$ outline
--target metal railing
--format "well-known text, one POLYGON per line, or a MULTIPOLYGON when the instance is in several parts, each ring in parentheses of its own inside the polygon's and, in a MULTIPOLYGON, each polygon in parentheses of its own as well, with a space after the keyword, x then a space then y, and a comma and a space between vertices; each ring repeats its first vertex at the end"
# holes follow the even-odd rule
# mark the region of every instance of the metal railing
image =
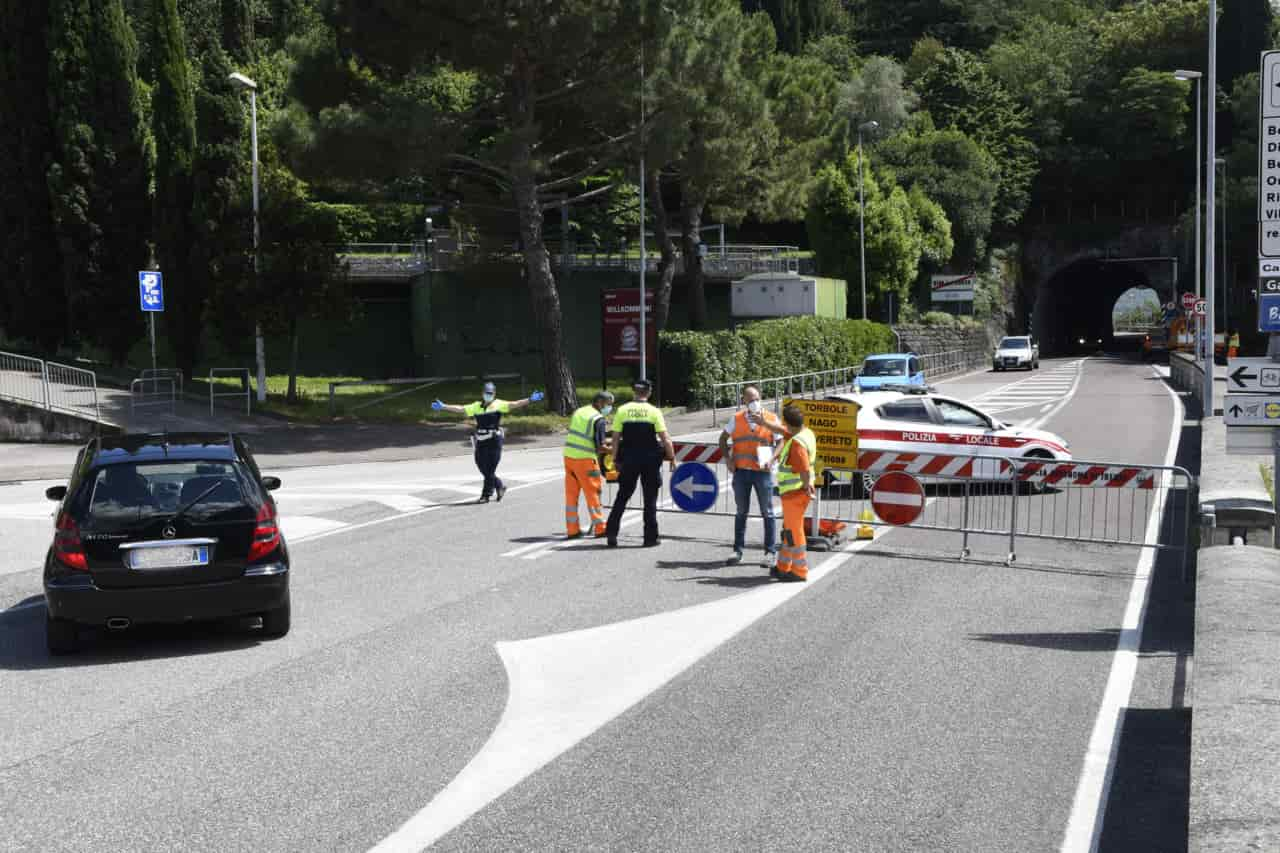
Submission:
POLYGON ((523 398, 526 385, 524 375, 517 373, 505 373, 480 376, 426 377, 370 380, 350 380, 329 383, 329 412, 331 417, 337 414, 337 389, 343 387, 411 385, 405 390, 396 391, 375 398, 346 409, 347 412, 354 412, 437 385, 448 382, 509 380, 519 380, 521 387, 521 394, 523 398))
MULTIPOLYGON (((813 258, 795 246, 732 244, 702 244, 706 250, 701 259, 704 272, 709 275, 733 277, 765 272, 782 273, 804 273, 813 270, 813 258)), ((640 255, 637 249, 602 249, 598 247, 570 247, 566 250, 552 243, 547 247, 553 266, 588 269, 620 269, 638 272, 640 268, 640 255)), ((646 270, 657 271, 661 260, 660 253, 651 250, 645 252, 646 270)), ((677 275, 686 271, 683 253, 678 248, 674 256, 677 275)))
POLYGON ((173 379, 177 387, 176 393, 178 398, 182 398, 184 394, 184 374, 181 369, 173 368, 154 368, 143 370, 140 376, 141 379, 164 378, 173 379))
MULTIPOLYGON (((926 491, 919 517, 909 528, 954 533, 961 537, 956 553, 961 560, 973 556, 976 548, 1000 547, 999 557, 1010 564, 1017 560, 1018 540, 1048 540, 1155 549, 1181 553, 1185 577, 1194 481, 1185 468, 1076 460, 1059 462, 1048 459, 862 451, 857 470, 826 469, 810 512, 812 529, 852 532, 851 527, 893 527, 877 518, 868 495, 880 476, 889 471, 904 471, 918 477, 926 491)), ((735 516, 736 507, 729 483, 732 477, 716 444, 676 443, 677 461, 700 461, 712 467, 720 484, 716 504, 701 515, 735 516)), ((613 504, 614 484, 608 484, 602 499, 609 508, 613 504)), ((829 544, 819 539, 812 550, 823 550, 829 544)), ((678 512, 668 500, 659 509, 678 512)), ((774 516, 781 517, 775 495, 774 516)), ((753 497, 750 513, 757 512, 753 497)))
POLYGON ((252 392, 251 391, 250 372, 249 368, 212 368, 209 373, 209 399, 210 415, 214 415, 215 400, 221 398, 236 398, 243 397, 245 401, 245 414, 249 415, 251 411, 252 392), (217 377, 240 377, 242 382, 242 390, 218 392, 218 388, 223 384, 217 381, 217 377))
POLYGON ((101 422, 101 416, 96 374, 90 370, 12 353, 0 352, 0 397, 52 411, 63 412, 101 422))
POLYGON ((988 349, 974 347, 950 350, 938 353, 928 353, 916 356, 921 360, 921 365, 927 381, 951 375, 988 364, 992 354, 988 349))
POLYGON ((404 243, 372 243, 350 244, 339 248, 337 253, 342 262, 347 265, 351 277, 358 278, 410 277, 424 273, 430 267, 425 241, 412 241, 404 243))
POLYGON ((1171 384, 1177 389, 1188 392, 1196 405, 1195 410, 1204 411, 1204 370, 1202 362, 1187 354, 1178 352, 1169 353, 1170 377, 1171 384))
POLYGON ((130 382, 130 413, 132 418, 138 410, 167 407, 171 415, 176 414, 177 384, 174 378, 170 376, 151 375, 138 378, 130 382))

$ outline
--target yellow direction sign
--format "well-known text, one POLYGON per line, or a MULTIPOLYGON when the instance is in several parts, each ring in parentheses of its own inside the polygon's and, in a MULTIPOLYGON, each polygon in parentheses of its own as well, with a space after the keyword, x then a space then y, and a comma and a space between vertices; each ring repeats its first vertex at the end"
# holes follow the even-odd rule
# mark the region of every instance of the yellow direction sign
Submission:
POLYGON ((817 469, 832 468, 856 471, 858 454, 857 415, 860 408, 859 404, 845 401, 786 399, 783 406, 793 405, 805 412, 805 423, 816 435, 818 452, 817 469))

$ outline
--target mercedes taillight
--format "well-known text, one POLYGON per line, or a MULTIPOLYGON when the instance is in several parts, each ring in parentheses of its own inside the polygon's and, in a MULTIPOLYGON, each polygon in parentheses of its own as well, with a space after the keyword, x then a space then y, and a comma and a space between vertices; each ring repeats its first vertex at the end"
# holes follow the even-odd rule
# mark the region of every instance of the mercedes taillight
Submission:
POLYGON ((58 516, 53 549, 54 555, 57 561, 68 568, 78 571, 88 571, 86 556, 77 526, 69 514, 64 511, 58 516))
POLYGON ((278 548, 281 542, 281 538, 273 503, 265 502, 257 514, 255 528, 248 556, 248 562, 254 562, 270 555, 278 548))

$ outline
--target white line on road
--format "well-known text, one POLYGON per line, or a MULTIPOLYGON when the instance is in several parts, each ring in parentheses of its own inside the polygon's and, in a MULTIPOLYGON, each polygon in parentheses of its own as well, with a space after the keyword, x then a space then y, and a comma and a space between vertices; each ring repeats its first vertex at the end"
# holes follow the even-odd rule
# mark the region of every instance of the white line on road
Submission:
POLYGON ((377 853, 398 853, 426 848, 544 766, 660 688, 768 613, 814 585, 875 539, 855 542, 812 569, 807 584, 774 584, 709 603, 584 630, 495 644, 508 674, 509 692, 503 715, 489 740, 452 782, 400 828, 372 849, 377 853))
MULTIPOLYGON (((1061 853, 1094 853, 1098 845, 1115 766, 1124 707, 1128 704, 1135 676, 1156 550, 1147 546, 1141 552, 1127 603, 1111 669, 1085 757, 1065 835, 1060 849, 1061 853)), ((1174 416, 1164 462, 1166 467, 1174 464, 1183 420, 1181 401, 1168 385, 1164 385, 1172 400, 1174 416)), ((1153 546, 1158 540, 1165 500, 1159 500, 1152 509, 1145 534, 1145 545, 1153 546)))

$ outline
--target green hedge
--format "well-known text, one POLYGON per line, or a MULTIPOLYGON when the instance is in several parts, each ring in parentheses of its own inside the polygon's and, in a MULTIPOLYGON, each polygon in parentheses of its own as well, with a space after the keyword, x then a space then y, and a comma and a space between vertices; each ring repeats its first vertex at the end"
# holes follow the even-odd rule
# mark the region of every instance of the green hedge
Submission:
MULTIPOLYGON (((670 405, 708 406, 712 404, 712 386, 717 383, 767 378, 857 365, 870 353, 892 351, 894 337, 887 326, 869 321, 808 317, 791 317, 756 322, 731 330, 711 332, 662 332, 659 337, 663 403, 670 405)), ((729 403, 722 393, 719 403, 729 403)))

